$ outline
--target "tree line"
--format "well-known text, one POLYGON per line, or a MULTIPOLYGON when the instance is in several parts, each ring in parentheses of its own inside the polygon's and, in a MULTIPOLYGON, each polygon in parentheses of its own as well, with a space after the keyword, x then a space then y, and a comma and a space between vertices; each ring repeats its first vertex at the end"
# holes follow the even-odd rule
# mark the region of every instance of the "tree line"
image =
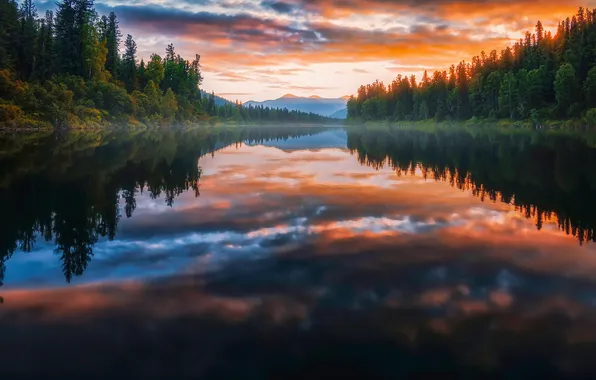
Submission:
POLYGON ((203 80, 199 54, 191 61, 182 58, 171 43, 166 47, 164 56, 153 53, 147 62, 138 59, 136 43, 131 35, 122 36, 116 14, 99 15, 93 5, 93 0, 60 0, 55 11, 48 11, 40 18, 33 0, 24 0, 20 5, 14 0, 0 0, 0 126, 37 128, 46 127, 100 126, 105 124, 150 125, 205 121, 211 118, 244 122, 257 121, 322 121, 327 120, 318 115, 275 109, 246 109, 239 102, 216 106, 213 97, 202 97, 199 87, 203 80))
POLYGON ((214 121, 221 120, 225 120, 237 122, 254 122, 258 123, 265 122, 293 122, 297 123, 304 122, 318 123, 322 122, 335 123, 338 121, 312 112, 306 112, 295 110, 289 110, 286 108, 276 108, 266 107, 262 105, 254 106, 252 104, 247 107, 238 102, 227 102, 221 105, 217 105, 215 101, 215 94, 211 93, 207 98, 204 108, 208 114, 214 117, 214 121))
POLYGON ((348 118, 366 120, 418 120, 433 119, 437 121, 450 120, 467 120, 471 118, 520 120, 530 120, 537 126, 547 120, 577 119, 590 126, 596 126, 596 10, 579 8, 577 14, 560 22, 556 34, 546 32, 540 20, 536 25, 534 33, 526 32, 525 37, 500 52, 494 50, 487 54, 483 51, 470 62, 463 61, 445 71, 436 71, 432 75, 425 71, 420 81, 414 76, 398 76, 387 86, 379 81, 359 88, 357 95, 348 100, 348 118))

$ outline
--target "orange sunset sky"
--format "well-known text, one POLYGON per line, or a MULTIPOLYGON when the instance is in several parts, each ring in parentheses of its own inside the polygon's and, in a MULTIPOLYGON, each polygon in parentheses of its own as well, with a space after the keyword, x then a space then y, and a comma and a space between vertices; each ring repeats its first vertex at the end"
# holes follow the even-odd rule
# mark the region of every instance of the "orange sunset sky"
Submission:
MULTIPOLYGON (((242 101, 273 99, 288 93, 300 96, 319 95, 325 97, 337 97, 354 94, 359 86, 379 79, 389 83, 398 73, 419 75, 425 70, 443 69, 464 59, 469 60, 481 51, 500 50, 523 35, 526 30, 533 30, 537 21, 541 19, 546 29, 554 32, 558 21, 576 13, 578 6, 590 8, 596 6, 596 0, 589 0, 579 3, 562 0, 278 0, 94 0, 99 13, 117 12, 123 35, 132 34, 138 45, 138 56, 147 60, 153 51, 163 55, 166 44, 173 42, 179 54, 190 60, 199 52, 205 79, 202 88, 228 98, 242 101)), ((53 1, 38 2, 39 11, 54 8, 53 1)))

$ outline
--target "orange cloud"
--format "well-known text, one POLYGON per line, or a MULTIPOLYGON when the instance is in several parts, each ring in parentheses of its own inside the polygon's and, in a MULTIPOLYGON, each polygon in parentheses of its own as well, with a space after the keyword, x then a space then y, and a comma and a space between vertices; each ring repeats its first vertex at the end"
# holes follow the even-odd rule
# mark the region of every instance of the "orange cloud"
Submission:
MULTIPOLYGON (((555 31, 557 22, 576 13, 577 4, 551 0, 540 2, 525 0, 421 0, 370 0, 363 6, 359 0, 300 0, 221 2, 206 0, 199 5, 188 0, 179 3, 167 0, 161 5, 103 6, 105 12, 114 10, 122 20, 122 26, 137 36, 158 38, 160 46, 140 46, 143 57, 157 49, 163 49, 167 40, 173 41, 183 56, 193 57, 196 52, 202 55, 206 81, 217 92, 248 92, 249 88, 256 92, 280 93, 288 86, 303 93, 315 92, 329 96, 336 87, 342 96, 348 88, 348 76, 354 74, 364 78, 349 87, 353 91, 367 80, 362 76, 376 74, 377 78, 387 81, 396 74, 419 75, 425 70, 442 70, 463 60, 469 60, 482 51, 501 50, 521 37, 526 30, 532 31, 537 21, 541 20, 547 30, 555 31), (304 69, 315 64, 361 63, 379 62, 379 74, 363 68, 336 72, 337 80, 333 86, 304 84, 310 73, 299 68, 290 69, 284 66, 300 66, 304 69)), ((312 82, 317 81, 318 71, 313 71, 312 82)), ((596 5, 596 1, 589 0, 585 6, 596 5)))

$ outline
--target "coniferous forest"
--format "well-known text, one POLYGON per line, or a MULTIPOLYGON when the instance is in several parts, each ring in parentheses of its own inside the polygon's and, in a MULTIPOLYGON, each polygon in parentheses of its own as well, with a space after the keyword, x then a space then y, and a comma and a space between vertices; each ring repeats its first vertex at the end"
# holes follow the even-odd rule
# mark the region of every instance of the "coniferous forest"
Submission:
POLYGON ((137 58, 137 45, 131 35, 122 36, 116 14, 98 15, 91 0, 60 0, 54 12, 48 10, 45 15, 39 15, 32 0, 24 0, 20 5, 14 0, 0 0, 0 127, 9 128, 96 127, 107 125, 166 125, 176 123, 186 123, 228 121, 243 123, 256 122, 318 122, 328 120, 316 114, 261 107, 243 107, 239 102, 216 105, 214 95, 202 96, 199 88, 203 79, 198 53, 191 62, 176 53, 173 43, 167 46, 163 57, 154 52, 146 62, 137 58))
POLYGON ((540 127, 549 121, 564 120, 583 127, 596 125, 596 10, 579 8, 577 14, 560 22, 556 34, 546 32, 540 20, 536 25, 534 33, 526 32, 525 37, 501 51, 482 52, 473 58, 471 63, 463 61, 450 67, 448 71, 425 72, 419 81, 413 76, 399 76, 387 86, 379 81, 359 88, 357 95, 348 101, 348 118, 361 120, 408 121, 433 119, 437 121, 449 120, 490 119, 507 119, 511 121, 529 121, 534 126, 540 127))

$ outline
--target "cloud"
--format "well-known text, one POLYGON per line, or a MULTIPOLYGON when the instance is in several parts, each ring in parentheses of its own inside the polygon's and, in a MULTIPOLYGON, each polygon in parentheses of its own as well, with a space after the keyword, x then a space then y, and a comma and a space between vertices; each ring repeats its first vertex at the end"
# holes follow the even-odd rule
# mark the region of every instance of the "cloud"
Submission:
MULTIPOLYGON (((362 2, 358 0, 293 0, 292 3, 299 5, 306 11, 322 15, 329 18, 335 18, 352 14, 397 14, 401 12, 412 14, 458 20, 468 17, 483 16, 488 18, 496 15, 500 17, 504 15, 533 16, 550 18, 554 15, 563 14, 573 14, 577 9, 577 5, 569 3, 551 0, 540 2, 529 0, 404 0, 370 0, 366 2, 366 6, 362 6, 362 2)), ((594 1, 589 1, 586 5, 590 6, 594 5, 594 1)))
MULTIPOLYGON (((397 73, 421 75, 420 67, 442 70, 462 60, 469 60, 482 51, 501 50, 522 36, 524 31, 533 29, 537 20, 541 19, 547 29, 553 30, 558 20, 576 13, 575 5, 562 1, 498 0, 370 0, 365 3, 355 0, 179 0, 162 0, 159 4, 138 0, 132 3, 121 0, 96 3, 100 12, 114 11, 120 16, 122 29, 138 38, 140 55, 147 57, 154 51, 162 51, 167 43, 174 42, 179 52, 189 58, 200 52, 206 74, 205 84, 217 92, 248 92, 249 88, 258 93, 285 93, 283 85, 304 86, 306 81, 316 81, 322 95, 330 97, 353 93, 361 83, 348 73, 371 74, 386 82, 392 80, 397 73), (318 66, 311 77, 288 66, 308 68, 315 66, 350 63, 359 68, 323 71, 318 66), (233 70, 246 70, 244 78, 213 77, 216 72, 233 70), (361 64, 377 61, 376 70, 361 64), (292 77, 285 83, 275 82, 279 77, 292 77), (255 71, 268 69, 269 73, 259 73, 255 71), (324 81, 332 85, 321 85, 324 81)), ((585 5, 595 5, 596 1, 590 0, 585 5)))
POLYGON ((219 93, 218 95, 223 97, 230 96, 242 96, 251 95, 251 93, 243 92, 238 92, 234 93, 234 92, 229 93, 225 92, 227 93, 219 93))
MULTIPOLYGON (((436 63, 436 56, 440 55, 444 64, 471 56, 488 47, 505 46, 510 40, 507 36, 492 32, 485 32, 469 29, 448 28, 444 22, 437 25, 415 24, 405 28, 393 28, 388 30, 370 29, 363 24, 358 27, 343 25, 331 19, 319 19, 294 23, 287 20, 245 13, 231 14, 186 11, 154 5, 140 6, 117 6, 113 8, 125 24, 129 25, 143 35, 157 33, 176 38, 184 45, 196 42, 192 48, 209 50, 203 55, 206 63, 215 62, 224 66, 234 66, 269 67, 273 64, 294 62, 303 65, 319 62, 345 62, 396 59, 413 63, 419 60, 436 63)), ((330 2, 311 2, 301 4, 306 10, 318 5, 323 7, 330 2)), ((350 6, 350 1, 339 2, 340 8, 350 6)), ((282 75, 290 73, 272 72, 272 75, 282 75)), ((379 2, 386 5, 391 3, 379 2)))

